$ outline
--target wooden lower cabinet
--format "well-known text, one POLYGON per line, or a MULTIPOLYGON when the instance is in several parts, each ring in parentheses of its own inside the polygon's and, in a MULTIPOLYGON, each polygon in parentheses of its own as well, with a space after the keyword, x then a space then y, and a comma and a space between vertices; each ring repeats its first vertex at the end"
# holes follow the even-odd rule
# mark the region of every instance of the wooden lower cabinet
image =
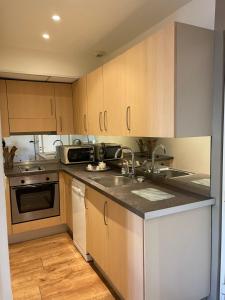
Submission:
POLYGON ((88 187, 86 192, 87 202, 87 250, 96 262, 104 272, 115 288, 125 300, 144 299, 143 260, 143 219, 127 210, 100 193, 88 187))
POLYGON ((60 178, 60 206, 61 204, 60 213, 62 223, 66 224, 69 228, 72 233, 73 231, 73 225, 72 206, 72 181, 73 177, 68 174, 64 172, 61 172, 60 175, 59 180, 60 178))

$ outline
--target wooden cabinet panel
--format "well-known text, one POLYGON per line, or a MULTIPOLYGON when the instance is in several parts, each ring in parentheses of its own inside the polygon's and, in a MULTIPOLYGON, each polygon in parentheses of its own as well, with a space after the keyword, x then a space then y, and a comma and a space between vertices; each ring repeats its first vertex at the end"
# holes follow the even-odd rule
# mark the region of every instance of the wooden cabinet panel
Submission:
POLYGON ((100 193, 88 187, 86 191, 87 203, 87 250, 93 258, 105 273, 119 293, 127 300, 144 299, 144 278, 143 259, 144 253, 143 244, 143 219, 127 210, 100 193))
POLYGON ((142 135, 150 136, 150 129, 148 125, 148 116, 151 110, 151 104, 147 96, 146 92, 147 88, 146 83, 147 74, 146 59, 146 43, 142 42, 128 50, 125 55, 126 59, 125 70, 125 97, 126 101, 124 102, 123 111, 123 122, 125 130, 123 135, 140 136, 144 136, 142 135))
POLYGON ((73 85, 73 98, 74 118, 74 133, 77 134, 87 134, 88 132, 88 123, 87 117, 88 119, 87 112, 87 83, 86 76, 85 76, 76 81, 73 85))
POLYGON ((101 67, 87 75, 87 84, 88 114, 88 126, 89 130, 88 133, 94 135, 104 135, 105 133, 103 118, 104 117, 103 98, 103 71, 102 67, 101 67))
POLYGON ((109 233, 108 246, 109 254, 108 252, 109 262, 109 278, 123 297, 128 300, 144 299, 144 265, 143 232, 143 219, 132 213, 111 200, 108 200, 108 221, 109 233))
POLYGON ((148 135, 155 137, 174 137, 174 121, 175 99, 175 95, 174 91, 175 87, 175 25, 171 24, 164 27, 146 40, 147 52, 146 59, 147 69, 146 101, 148 103, 147 118, 145 116, 145 123, 148 129, 148 135))
POLYGON ((72 206, 72 181, 73 177, 65 173, 63 173, 64 185, 64 197, 65 215, 66 223, 72 233, 73 231, 73 223, 72 206))
POLYGON ((106 134, 111 135, 123 135, 125 128, 124 116, 122 112, 124 106, 126 102, 125 96, 125 73, 124 71, 126 59, 124 54, 117 57, 111 61, 103 65, 103 75, 104 97, 104 125, 106 134))
POLYGON ((26 119, 9 119, 10 127, 10 133, 29 133, 48 132, 55 132, 56 130, 56 119, 49 118, 43 119, 30 119, 24 118, 26 119))
POLYGON ((2 136, 4 137, 8 137, 9 135, 9 126, 8 109, 8 103, 6 89, 6 84, 5 80, 0 80, 0 106, 1 120, 2 136))
POLYGON ((108 271, 108 263, 109 259, 108 254, 108 237, 107 214, 107 204, 108 198, 103 195, 92 189, 87 187, 86 191, 87 209, 87 250, 101 268, 107 275, 108 271), (103 218, 105 214, 105 219, 103 218))
POLYGON ((55 118, 55 112, 54 89, 54 85, 50 83, 36 82, 22 81, 6 80, 7 86, 8 105, 9 113, 9 118, 20 119, 24 119, 29 118, 34 119, 55 118))
POLYGON ((74 132, 73 119, 73 113, 72 92, 72 88, 71 84, 55 84, 54 87, 55 94, 56 110, 57 130, 57 134, 71 134, 74 132))

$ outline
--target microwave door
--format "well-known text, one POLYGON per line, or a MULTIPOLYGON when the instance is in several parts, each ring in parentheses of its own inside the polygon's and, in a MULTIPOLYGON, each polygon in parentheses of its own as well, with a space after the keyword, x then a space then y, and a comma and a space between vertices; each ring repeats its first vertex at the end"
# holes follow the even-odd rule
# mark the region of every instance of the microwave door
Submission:
POLYGON ((68 161, 71 163, 78 163, 87 162, 91 161, 91 157, 90 150, 89 148, 85 149, 86 148, 79 149, 80 148, 76 149, 69 149, 68 152, 67 157, 68 155, 68 161))

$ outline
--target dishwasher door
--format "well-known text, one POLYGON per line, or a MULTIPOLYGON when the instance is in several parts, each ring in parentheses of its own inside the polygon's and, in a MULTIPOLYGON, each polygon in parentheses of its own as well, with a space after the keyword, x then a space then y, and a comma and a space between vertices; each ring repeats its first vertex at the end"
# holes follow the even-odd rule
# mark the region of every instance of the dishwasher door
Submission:
POLYGON ((86 261, 90 260, 90 256, 87 255, 86 246, 86 214, 85 209, 86 211, 85 204, 85 184, 77 180, 73 179, 72 184, 72 199, 73 221, 73 241, 76 247, 85 259, 86 261))

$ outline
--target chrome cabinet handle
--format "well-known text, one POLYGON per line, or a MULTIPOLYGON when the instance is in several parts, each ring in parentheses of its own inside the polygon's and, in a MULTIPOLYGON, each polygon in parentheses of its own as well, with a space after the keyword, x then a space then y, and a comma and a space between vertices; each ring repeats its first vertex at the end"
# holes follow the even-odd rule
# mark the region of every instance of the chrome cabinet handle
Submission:
POLYGON ((52 117, 54 114, 53 101, 52 97, 50 100, 51 112, 52 117))
POLYGON ((84 121, 84 131, 87 132, 87 121, 86 114, 84 114, 83 123, 84 121))
POLYGON ((60 125, 60 131, 61 133, 63 128, 62 121, 62 117, 60 115, 59 119, 60 125))
POLYGON ((132 107, 128 106, 126 112, 126 120, 127 130, 130 131, 131 130, 130 123, 130 114, 131 108, 132 107))
POLYGON ((107 130, 107 124, 108 126, 107 121, 107 112, 105 109, 104 114, 104 128, 106 132, 107 130))
POLYGON ((84 203, 85 209, 88 209, 86 199, 86 197, 84 197, 84 203))
POLYGON ((101 133, 103 131, 102 126, 102 112, 99 112, 99 126, 101 133))
POLYGON ((105 201, 104 204, 104 223, 107 227, 108 223, 106 221, 106 213, 107 201, 105 201))

